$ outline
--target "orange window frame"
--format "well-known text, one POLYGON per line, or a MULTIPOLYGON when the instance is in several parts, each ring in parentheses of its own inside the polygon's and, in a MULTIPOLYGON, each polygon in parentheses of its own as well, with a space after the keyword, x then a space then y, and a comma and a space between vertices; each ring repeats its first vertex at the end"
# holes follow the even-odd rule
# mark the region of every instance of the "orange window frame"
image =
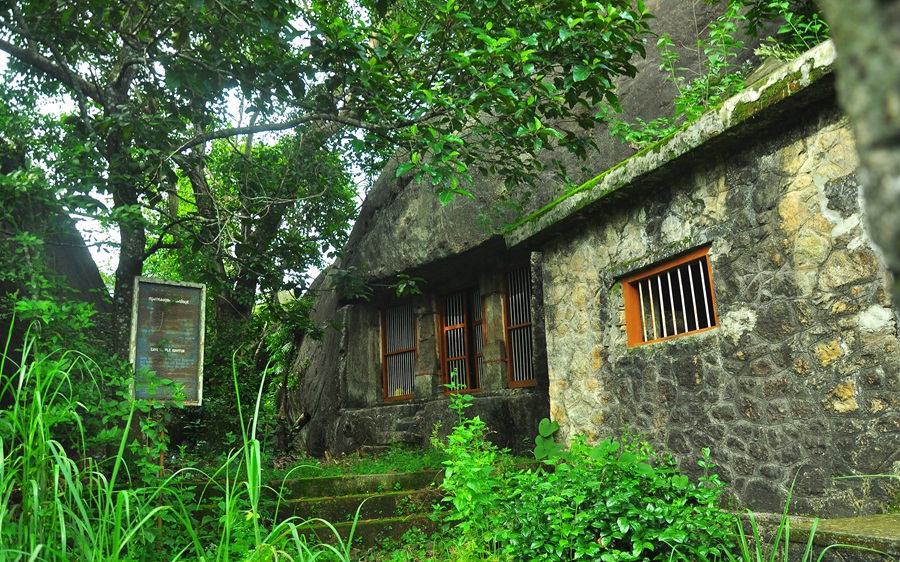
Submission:
MULTIPOLYGON (((482 374, 479 359, 483 359, 483 351, 486 340, 483 303, 480 299, 474 299, 476 289, 468 289, 440 296, 439 316, 440 348, 442 372, 442 384, 446 385, 450 383, 451 372, 450 368, 451 362, 462 362, 466 369, 465 381, 466 385, 464 390, 453 392, 476 392, 482 389, 482 374), (460 297, 462 302, 462 322, 447 324, 447 301, 454 297, 460 297), (460 348, 461 354, 450 356, 449 333, 455 330, 460 330, 462 337, 460 348), (481 320, 470 319, 470 310, 475 306, 481 306, 481 320), (481 334, 482 340, 480 353, 471 338, 476 336, 479 324, 481 328, 481 334), (476 384, 471 384, 473 376, 476 384)), ((449 394, 450 390, 445 387, 445 394, 449 394)))
MULTIPOLYGON (((627 340, 629 348, 703 332, 716 328, 719 324, 717 316, 715 294, 710 261, 708 256, 711 246, 706 246, 623 279, 622 284, 625 308, 627 340), (709 314, 709 319, 705 326, 699 327, 700 321, 695 318, 695 328, 690 330, 690 320, 685 320, 685 331, 676 330, 674 334, 646 339, 644 333, 646 325, 641 309, 641 291, 639 284, 650 279, 660 279, 663 273, 671 273, 667 277, 668 287, 663 290, 663 295, 659 302, 663 302, 667 292, 672 302, 675 282, 670 280, 672 271, 676 271, 676 279, 679 266, 703 260, 701 275, 705 273, 705 279, 701 280, 704 295, 708 298, 709 304, 706 310, 709 314)), ((683 276, 679 284, 681 291, 679 298, 684 299, 685 295, 683 287, 683 276)), ((688 317, 684 303, 681 310, 683 316, 688 317)), ((673 323, 678 319, 673 308, 673 323)), ((665 322, 660 315, 660 322, 665 322)), ((692 294, 696 296, 691 286, 692 294)))

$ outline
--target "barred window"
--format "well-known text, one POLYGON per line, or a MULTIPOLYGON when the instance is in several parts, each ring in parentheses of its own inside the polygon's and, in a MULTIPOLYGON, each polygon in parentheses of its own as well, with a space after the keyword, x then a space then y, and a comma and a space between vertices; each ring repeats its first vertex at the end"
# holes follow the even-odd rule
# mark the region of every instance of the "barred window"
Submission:
POLYGON ((506 297, 505 301, 506 325, 506 336, 509 382, 510 387, 530 386, 535 383, 533 363, 531 298, 532 294, 531 275, 530 268, 524 268, 508 273, 506 281, 506 297))
POLYGON ((469 390, 480 389, 484 362, 483 352, 485 339, 483 306, 480 293, 475 289, 452 294, 443 298, 441 312, 441 346, 444 381, 469 390))
POLYGON ((629 347, 680 336, 714 328, 717 324, 711 270, 708 258, 709 246, 623 280, 628 342, 629 347))
POLYGON ((382 319, 383 391, 385 400, 412 398, 414 390, 415 368, 417 353, 417 326, 412 304, 408 304, 389 309, 383 312, 382 319))

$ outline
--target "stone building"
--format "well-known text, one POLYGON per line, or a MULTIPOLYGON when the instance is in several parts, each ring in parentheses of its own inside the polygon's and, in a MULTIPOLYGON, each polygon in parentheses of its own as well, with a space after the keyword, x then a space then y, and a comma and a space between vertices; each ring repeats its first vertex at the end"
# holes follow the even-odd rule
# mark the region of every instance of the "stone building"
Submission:
POLYGON ((888 272, 866 234, 857 175, 858 163, 849 126, 836 104, 833 83, 834 49, 828 42, 776 70, 675 135, 627 159, 536 211, 502 238, 470 233, 473 201, 438 214, 435 202, 390 191, 391 220, 363 214, 355 248, 369 247, 368 276, 384 285, 399 273, 424 279, 423 294, 403 298, 377 283, 370 301, 341 301, 335 292, 323 292, 321 308, 338 310, 341 328, 304 353, 302 388, 320 421, 303 435, 309 449, 341 451, 399 441, 425 444, 436 420, 452 425, 443 383, 460 382, 476 395, 473 411, 486 419, 500 445, 527 450, 542 416, 559 421, 563 440, 579 432, 598 440, 629 428, 678 458, 684 471, 693 472, 701 448, 708 447, 737 504, 757 510, 780 511, 794 481, 792 511, 833 517, 875 513, 899 494, 893 480, 837 477, 900 472, 900 344, 897 311, 890 306, 888 272), (402 240, 404 226, 423 217, 435 220, 432 243, 412 250, 402 240), (462 227, 463 231, 443 227, 443 220, 462 227))
POLYGON ((702 447, 710 447, 730 488, 743 504, 759 510, 780 510, 795 475, 794 510, 833 516, 852 515, 878 509, 868 498, 891 499, 890 481, 875 479, 834 480, 835 476, 900 472, 900 351, 896 311, 891 308, 888 273, 865 232, 856 173, 858 163, 848 123, 834 104, 832 80, 833 48, 829 42, 781 68, 668 141, 629 160, 521 226, 506 239, 512 247, 526 246, 540 253, 551 410, 567 438, 577 431, 596 438, 630 427, 679 456, 686 466, 702 447))

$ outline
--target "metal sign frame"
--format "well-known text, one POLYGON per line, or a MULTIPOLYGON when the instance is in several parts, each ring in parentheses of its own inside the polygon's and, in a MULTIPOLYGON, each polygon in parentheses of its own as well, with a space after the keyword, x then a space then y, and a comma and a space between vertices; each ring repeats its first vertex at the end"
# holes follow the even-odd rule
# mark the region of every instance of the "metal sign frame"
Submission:
POLYGON ((185 405, 202 405, 203 369, 203 360, 205 337, 205 318, 206 286, 202 284, 140 277, 135 277, 132 310, 130 349, 130 359, 135 371, 135 379, 131 388, 132 397, 163 402, 173 402, 177 399, 171 394, 171 387, 150 388, 145 380, 137 379, 142 369, 148 368, 162 379, 170 379, 184 388, 184 399, 178 401, 185 405))

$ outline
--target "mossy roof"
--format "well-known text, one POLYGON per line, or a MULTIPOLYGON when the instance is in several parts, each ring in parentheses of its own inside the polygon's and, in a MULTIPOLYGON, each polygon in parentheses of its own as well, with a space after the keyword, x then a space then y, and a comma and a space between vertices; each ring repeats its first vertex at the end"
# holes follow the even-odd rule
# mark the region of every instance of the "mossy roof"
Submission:
POLYGON ((600 211, 605 206, 632 195, 638 187, 661 179, 674 172, 688 167, 711 152, 740 146, 741 140, 756 136, 762 128, 781 126, 788 121, 784 118, 826 99, 834 100, 833 77, 835 52, 832 41, 827 41, 793 60, 785 63, 722 104, 676 132, 605 171, 516 223, 505 236, 507 246, 535 246, 559 234, 584 218, 600 211))

